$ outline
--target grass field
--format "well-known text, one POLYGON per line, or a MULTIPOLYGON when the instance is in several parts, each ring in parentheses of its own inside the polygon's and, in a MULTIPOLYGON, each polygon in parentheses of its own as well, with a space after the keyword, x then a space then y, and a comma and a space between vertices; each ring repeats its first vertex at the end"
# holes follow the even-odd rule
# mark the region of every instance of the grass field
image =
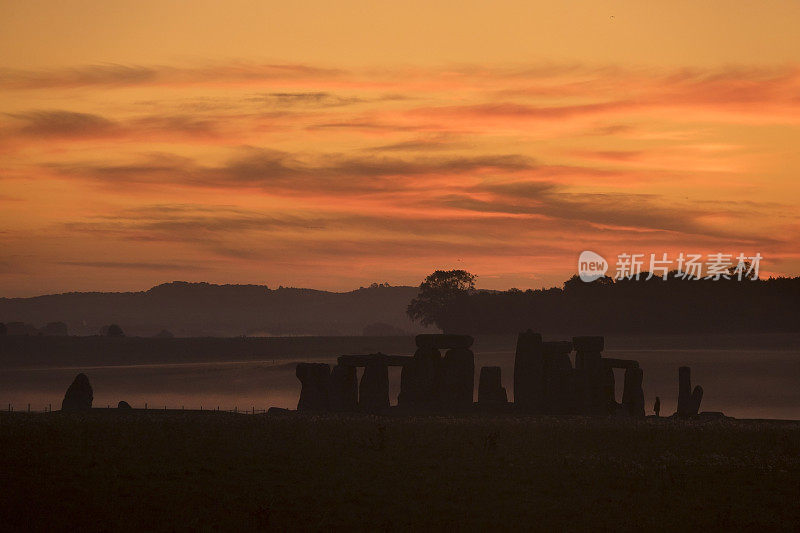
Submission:
POLYGON ((208 529, 515 529, 700 530, 704 529, 797 530, 800 526, 800 423, 752 421, 683 422, 668 420, 563 419, 514 417, 404 418, 239 415, 224 413, 95 410, 85 415, 0 413, 0 515, 9 529, 169 530, 208 529))

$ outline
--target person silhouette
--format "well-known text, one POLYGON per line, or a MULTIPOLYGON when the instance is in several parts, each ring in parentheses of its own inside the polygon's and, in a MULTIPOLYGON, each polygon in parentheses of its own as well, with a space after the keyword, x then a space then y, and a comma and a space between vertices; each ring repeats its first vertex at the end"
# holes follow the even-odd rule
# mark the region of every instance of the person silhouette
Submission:
POLYGON ((656 417, 659 417, 660 411, 660 398, 657 396, 654 403, 653 409, 656 417))

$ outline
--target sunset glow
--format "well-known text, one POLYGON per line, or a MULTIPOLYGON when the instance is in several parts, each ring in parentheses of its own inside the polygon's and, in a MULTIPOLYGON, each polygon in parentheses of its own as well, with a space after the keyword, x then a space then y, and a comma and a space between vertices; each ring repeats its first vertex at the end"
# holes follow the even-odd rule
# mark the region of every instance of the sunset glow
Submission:
POLYGON ((0 14, 0 296, 24 296, 72 290, 139 290, 170 280, 269 284, 347 290, 374 282, 416 285, 435 268, 463 268, 477 274, 480 288, 556 286, 575 272, 577 255, 586 248, 611 257, 619 253, 762 253, 762 274, 800 274, 800 75, 797 3, 728 4, 684 2, 659 12, 638 2, 570 2, 570 10, 536 2, 453 4, 448 8, 365 2, 250 3, 116 2, 85 9, 53 2, 2 2, 0 14))

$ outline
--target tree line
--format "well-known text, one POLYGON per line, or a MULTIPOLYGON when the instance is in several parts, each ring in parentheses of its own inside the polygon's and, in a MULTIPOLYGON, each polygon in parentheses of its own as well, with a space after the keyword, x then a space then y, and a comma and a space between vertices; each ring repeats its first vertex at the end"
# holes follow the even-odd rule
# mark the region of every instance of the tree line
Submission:
POLYGON ((565 282, 562 287, 533 290, 486 291, 475 289, 475 276, 463 270, 439 271, 427 277, 420 287, 419 294, 408 304, 407 313, 412 319, 424 325, 434 325, 446 332, 493 333, 515 333, 530 328, 544 332, 570 333, 631 334, 790 332, 800 332, 800 277, 782 277, 759 280, 745 279, 693 280, 677 278, 672 272, 664 279, 656 275, 647 281, 648 273, 643 273, 640 279, 615 279, 603 277, 588 283, 574 276, 565 282))

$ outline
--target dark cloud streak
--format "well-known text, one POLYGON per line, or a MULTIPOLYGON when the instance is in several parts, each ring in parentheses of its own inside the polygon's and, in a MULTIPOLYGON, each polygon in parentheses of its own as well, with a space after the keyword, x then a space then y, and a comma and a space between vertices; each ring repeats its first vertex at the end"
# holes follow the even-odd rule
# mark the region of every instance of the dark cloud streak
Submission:
POLYGON ((147 67, 136 65, 102 64, 63 69, 40 70, 0 69, 0 89, 20 90, 70 88, 101 86, 117 87, 166 84, 183 85, 199 85, 211 83, 240 83, 246 81, 262 81, 286 79, 325 78, 334 78, 342 74, 342 70, 322 68, 299 64, 265 64, 233 63, 183 68, 160 66, 147 67))
POLYGON ((174 270, 187 271, 193 271, 208 270, 208 268, 202 265, 183 263, 162 263, 134 262, 116 261, 112 262, 94 261, 59 261, 55 264, 66 266, 71 266, 106 269, 124 269, 149 270, 170 271, 174 270))

